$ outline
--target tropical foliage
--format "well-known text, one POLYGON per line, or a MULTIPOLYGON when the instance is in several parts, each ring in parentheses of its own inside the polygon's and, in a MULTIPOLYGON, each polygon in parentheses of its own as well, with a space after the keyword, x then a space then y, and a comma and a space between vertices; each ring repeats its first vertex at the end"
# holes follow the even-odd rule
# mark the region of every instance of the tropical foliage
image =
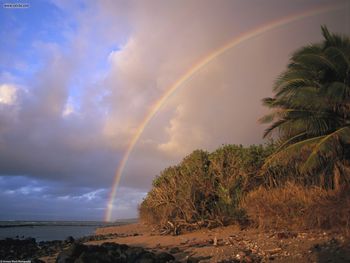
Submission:
POLYGON ((255 145, 245 148, 241 145, 226 145, 211 153, 200 150, 195 151, 185 158, 179 165, 167 168, 162 172, 160 176, 155 178, 153 182, 153 187, 143 202, 140 207, 140 215, 142 219, 157 224, 166 231, 173 231, 177 233, 183 229, 190 229, 205 226, 210 227, 229 224, 231 222, 235 222, 244 223, 245 218, 244 213, 238 206, 240 200, 244 193, 253 188, 256 184, 258 171, 264 162, 266 157, 270 155, 273 151, 273 145, 262 146, 262 145, 255 146, 255 145))
POLYGON ((303 159, 300 168, 301 172, 307 174, 320 174, 324 179, 326 186, 335 187, 339 186, 340 180, 348 181, 350 152, 350 39, 346 37, 330 33, 326 27, 321 27, 324 39, 322 43, 309 45, 298 50, 292 55, 290 62, 285 72, 283 72, 276 82, 274 88, 274 97, 264 99, 264 104, 273 110, 271 114, 264 117, 261 122, 271 123, 263 136, 268 136, 277 130, 279 139, 279 149, 270 157, 265 166, 270 166, 274 161, 289 160, 294 157, 303 159))

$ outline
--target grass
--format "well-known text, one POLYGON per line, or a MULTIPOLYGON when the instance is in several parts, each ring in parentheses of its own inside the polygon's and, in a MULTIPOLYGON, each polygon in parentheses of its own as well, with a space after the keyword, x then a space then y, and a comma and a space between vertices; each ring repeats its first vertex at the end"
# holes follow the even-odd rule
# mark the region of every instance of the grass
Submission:
POLYGON ((261 187, 247 194, 241 202, 241 207, 245 210, 253 225, 260 228, 269 229, 287 229, 291 230, 310 229, 338 229, 349 233, 350 229, 350 192, 348 188, 344 188, 337 190, 328 190, 318 187, 308 187, 302 186, 292 183, 288 183, 282 187, 269 189, 261 187))

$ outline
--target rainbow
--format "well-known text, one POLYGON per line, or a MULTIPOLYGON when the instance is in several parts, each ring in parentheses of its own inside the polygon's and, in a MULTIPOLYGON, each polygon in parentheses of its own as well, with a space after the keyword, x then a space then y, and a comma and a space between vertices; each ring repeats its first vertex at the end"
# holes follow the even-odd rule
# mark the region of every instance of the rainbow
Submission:
POLYGON ((137 129, 135 134, 129 143, 116 171, 106 210, 105 221, 111 221, 114 201, 120 180, 128 159, 135 145, 138 141, 145 128, 153 117, 160 109, 171 95, 182 85, 201 69, 216 58, 232 48, 242 43, 243 42, 258 36, 271 30, 285 25, 299 20, 344 8, 344 5, 328 5, 326 6, 322 6, 315 9, 309 10, 301 13, 295 14, 270 22, 252 30, 239 35, 235 37, 227 43, 212 52, 193 65, 172 85, 166 89, 165 93, 154 103, 137 129))

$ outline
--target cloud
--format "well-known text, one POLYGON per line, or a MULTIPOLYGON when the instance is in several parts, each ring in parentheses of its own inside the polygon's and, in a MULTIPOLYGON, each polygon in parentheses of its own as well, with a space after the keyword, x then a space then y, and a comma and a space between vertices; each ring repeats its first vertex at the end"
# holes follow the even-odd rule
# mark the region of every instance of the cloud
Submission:
POLYGON ((17 94, 17 89, 14 85, 8 84, 1 84, 0 87, 0 104, 11 105, 12 105, 16 102, 17 94))
POLYGON ((75 113, 74 105, 71 103, 70 103, 67 101, 63 111, 62 114, 63 117, 66 117, 74 113, 75 113))
POLYGON ((143 190, 133 188, 125 187, 120 187, 118 190, 116 201, 114 202, 112 218, 122 218, 126 219, 130 218, 134 218, 138 217, 138 207, 144 197, 146 196, 147 192, 143 190))
POLYGON ((206 138, 205 131, 202 127, 198 127, 198 123, 191 121, 189 122, 185 120, 188 113, 188 107, 185 111, 183 104, 179 104, 176 109, 175 115, 170 121, 169 125, 166 129, 166 131, 169 136, 169 140, 166 142, 158 145, 159 150, 163 152, 168 155, 177 157, 186 155, 193 151, 195 146, 202 147, 204 146, 206 138))
MULTIPOLYGON (((23 24, 19 15, 7 20, 3 33, 15 27, 0 52, 2 64, 8 66, 0 68, 0 177, 9 183, 3 187, 1 208, 18 216, 21 209, 30 213, 21 202, 30 195, 29 203, 37 213, 44 217, 51 214, 53 218, 64 212, 67 205, 71 219, 90 214, 94 218, 102 215, 117 166, 140 124, 152 107, 173 84, 201 59, 236 36, 270 21, 317 6, 316 3, 270 1, 256 9, 257 3, 244 1, 128 1, 98 1, 92 2, 53 0, 41 12, 53 17, 42 23, 34 8, 28 9, 30 20, 23 24), (20 194, 13 209, 5 204, 15 192, 20 194), (40 208, 35 202, 44 204, 40 208), (54 212, 52 203, 58 208, 54 212)), ((137 216, 136 207, 151 185, 152 178, 167 166, 175 164, 196 148, 212 150, 224 143, 250 144, 262 142, 261 136, 263 128, 256 120, 265 113, 260 99, 270 95, 272 82, 285 65, 291 51, 303 44, 320 39, 319 25, 325 23, 334 31, 348 32, 345 9, 336 13, 297 22, 264 35, 246 42, 213 61, 184 83, 166 102, 146 128, 128 161, 115 202, 115 217, 137 216)))
POLYGON ((0 177, 0 197, 2 201, 0 204, 0 208, 2 212, 0 216, 0 220, 55 220, 87 220, 87 218, 91 220, 102 220, 107 199, 107 190, 103 189, 87 188, 74 186, 64 183, 53 182, 48 180, 42 180, 34 179, 24 176, 9 176, 7 177, 0 177))

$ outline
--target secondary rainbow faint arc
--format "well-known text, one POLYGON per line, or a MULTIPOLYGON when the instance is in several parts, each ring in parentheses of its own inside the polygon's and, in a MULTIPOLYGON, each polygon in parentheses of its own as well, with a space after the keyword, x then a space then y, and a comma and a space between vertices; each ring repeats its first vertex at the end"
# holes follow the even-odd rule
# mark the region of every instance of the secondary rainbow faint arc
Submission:
POLYGON ((164 93, 152 106, 139 126, 136 133, 130 142, 117 169, 109 199, 107 206, 105 217, 105 221, 110 221, 111 219, 113 209, 113 205, 120 179, 129 157, 135 145, 149 122, 159 110, 170 96, 185 82, 190 79, 190 77, 216 58, 232 48, 247 40, 251 39, 271 30, 285 25, 302 19, 336 10, 344 7, 346 5, 333 5, 331 6, 323 6, 318 8, 295 14, 267 23, 262 26, 234 37, 234 38, 224 45, 215 50, 190 67, 188 71, 183 75, 172 85, 164 93))

